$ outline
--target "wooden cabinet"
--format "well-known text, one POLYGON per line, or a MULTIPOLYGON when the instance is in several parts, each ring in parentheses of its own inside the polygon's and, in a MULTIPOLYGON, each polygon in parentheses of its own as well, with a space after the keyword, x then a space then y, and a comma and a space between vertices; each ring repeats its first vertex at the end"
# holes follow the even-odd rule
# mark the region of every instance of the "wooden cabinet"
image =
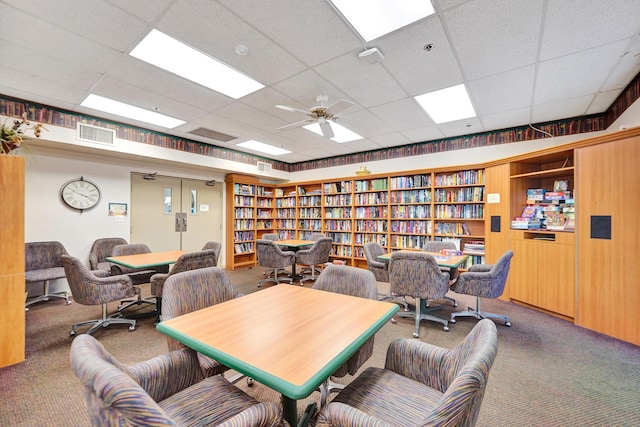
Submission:
POLYGON ((511 299, 534 306, 567 318, 573 319, 575 315, 575 240, 573 234, 565 233, 546 233, 512 230, 510 241, 514 256, 511 262, 509 295, 511 299))
POLYGON ((23 157, 8 155, 0 155, 0 198, 3 202, 3 223, 0 229, 0 253, 2 257, 0 264, 0 296, 3 306, 0 312, 0 368, 22 362, 25 358, 25 296, 24 211, 24 198, 25 166, 23 157))
POLYGON ((617 137, 609 142, 576 149, 577 198, 580 204, 577 209, 578 259, 578 278, 579 288, 576 324, 640 346, 640 287, 638 283, 640 268, 636 247, 640 236, 640 223, 637 216, 640 211, 640 168, 637 163, 640 158, 640 127, 622 132, 607 138, 617 137))

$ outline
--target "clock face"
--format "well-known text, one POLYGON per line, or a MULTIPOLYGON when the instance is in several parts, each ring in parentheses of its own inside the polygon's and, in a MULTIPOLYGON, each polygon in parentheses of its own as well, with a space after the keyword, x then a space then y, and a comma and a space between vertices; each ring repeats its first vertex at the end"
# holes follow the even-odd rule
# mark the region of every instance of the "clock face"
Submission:
POLYGON ((71 208, 82 211, 89 209, 97 205, 101 197, 100 189, 93 183, 91 181, 85 180, 82 178, 70 180, 61 187, 61 196, 63 201, 71 208))

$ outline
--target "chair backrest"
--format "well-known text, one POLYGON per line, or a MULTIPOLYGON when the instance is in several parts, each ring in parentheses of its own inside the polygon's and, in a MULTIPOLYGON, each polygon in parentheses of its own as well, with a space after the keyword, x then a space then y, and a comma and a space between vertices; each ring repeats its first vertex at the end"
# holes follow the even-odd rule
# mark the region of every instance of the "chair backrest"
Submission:
MULTIPOLYGON (((316 280, 312 288, 315 289, 363 298, 377 300, 378 294, 375 275, 370 271, 355 267, 330 264, 322 271, 316 280)), ((365 362, 373 355, 374 337, 370 337, 350 359, 331 375, 335 377, 343 377, 348 374, 354 375, 365 362)))
POLYGON ((295 261, 295 253, 292 251, 282 251, 278 245, 274 241, 266 239, 258 239, 256 242, 256 254, 258 262, 261 266, 272 268, 284 268, 292 265, 295 261))
POLYGON ((96 270, 100 268, 99 264, 106 262, 105 269, 110 271, 110 264, 105 261, 105 257, 111 256, 114 246, 119 245, 125 245, 129 243, 123 238, 101 238, 94 241, 90 250, 89 259, 90 267, 92 270, 96 270))
POLYGON ((378 260, 377 257, 384 254, 385 251, 378 242, 369 242, 364 244, 363 248, 367 264, 367 268, 374 273, 378 281, 389 282, 388 267, 388 263, 378 260))
MULTIPOLYGON (((218 267, 209 267, 177 273, 169 276, 164 283, 162 292, 161 320, 165 321, 184 314, 188 313, 233 299, 243 295, 237 289, 230 281, 224 270, 218 267)), ((182 344, 168 338, 169 350, 183 348, 182 344)))
POLYGON ((215 254, 215 264, 217 267, 218 263, 220 254, 222 247, 222 246, 221 242, 213 241, 209 241, 203 246, 202 250, 214 250, 215 254))
POLYGON ((510 262, 513 256, 513 251, 508 250, 500 257, 496 263, 491 266, 490 270, 486 271, 470 271, 461 273, 455 283, 451 288, 454 292, 473 295, 483 298, 496 298, 503 294, 510 267, 510 262))
POLYGON ((497 354, 498 348, 497 330, 494 322, 488 319, 482 319, 459 345, 450 350, 446 350, 439 367, 432 371, 423 373, 434 381, 429 386, 441 390, 444 394, 430 413, 422 422, 421 426, 444 425, 443 420, 447 420, 446 425, 472 426, 476 423, 483 399, 490 370, 497 354))
POLYGON ((391 254, 389 265, 389 279, 391 291, 398 295, 410 296, 425 299, 442 299, 449 289, 449 275, 442 272, 433 256, 425 252, 415 251, 399 251, 391 254))
POLYGON ((61 255, 61 261, 63 265, 68 284, 75 302, 84 305, 97 305, 106 303, 123 298, 134 296, 135 292, 133 287, 131 278, 125 275, 117 276, 111 276, 102 278, 98 277, 83 264, 78 258, 68 255, 61 255))
POLYGON ((209 267, 215 267, 217 263, 216 254, 215 250, 202 250, 200 251, 188 252, 181 255, 176 261, 173 267, 169 272, 169 275, 173 275, 177 273, 209 267))
MULTIPOLYGON (((151 253, 150 248, 145 244, 136 243, 134 244, 127 244, 115 245, 112 249, 112 256, 122 256, 140 254, 151 253)), ((143 268, 135 269, 120 265, 112 264, 112 274, 124 274, 150 270, 143 268)))
POLYGON ((307 240, 319 240, 317 239, 328 237, 323 233, 318 232, 314 232, 309 235, 309 239, 307 240))
POLYGON ((29 242, 25 243, 25 271, 41 270, 63 266, 60 256, 68 254, 62 243, 55 241, 46 241, 42 242, 29 242))
POLYGON ((426 252, 440 252, 440 250, 449 249, 456 250, 457 248, 454 242, 448 241, 427 241, 424 245, 422 250, 426 252))
MULTIPOLYGON (((140 384, 134 380, 134 374, 125 366, 116 360, 103 346, 100 342, 90 335, 83 334, 75 338, 71 345, 70 356, 71 366, 75 374, 83 382, 85 400, 92 426, 121 426, 123 421, 128 425, 176 425, 140 384)), ((193 375, 198 375, 200 370, 194 370, 193 375)), ((154 363, 153 358, 149 363, 154 363)))
POLYGON ((309 249, 299 250, 296 255, 297 261, 302 264, 311 265, 323 264, 329 261, 332 245, 332 239, 328 237, 321 237, 317 239, 309 249))
POLYGON ((276 233, 264 233, 261 238, 264 239, 271 240, 275 241, 280 240, 278 234, 276 233))

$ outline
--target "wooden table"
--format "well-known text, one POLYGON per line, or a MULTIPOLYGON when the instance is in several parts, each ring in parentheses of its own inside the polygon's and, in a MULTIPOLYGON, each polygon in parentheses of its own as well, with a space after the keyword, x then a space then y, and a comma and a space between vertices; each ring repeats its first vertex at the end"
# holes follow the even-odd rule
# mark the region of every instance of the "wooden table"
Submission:
MULTIPOLYGON (((453 256, 445 255, 435 252, 426 252, 433 256, 440 267, 458 268, 460 265, 468 259, 468 255, 453 256)), ((392 252, 387 254, 379 255, 377 258, 378 260, 387 262, 390 260, 392 252)), ((400 250, 399 252, 417 252, 414 250, 400 250)))
POLYGON ((266 385, 282 394, 284 416, 292 427, 297 425, 297 399, 305 398, 315 390, 393 316, 399 307, 395 304, 295 286, 281 285, 273 287, 162 322, 157 325, 158 331, 266 385))
MULTIPOLYGON (((315 241, 295 239, 284 239, 282 240, 278 240, 274 242, 279 246, 282 247, 290 248, 293 252, 297 252, 301 249, 311 246, 315 243, 315 241)), ((296 273, 296 262, 293 263, 292 270, 292 279, 294 283, 298 279, 296 273)))
POLYGON ((111 262, 135 269, 156 267, 166 265, 173 264, 186 251, 177 250, 172 251, 157 252, 110 257, 106 257, 105 260, 111 262))

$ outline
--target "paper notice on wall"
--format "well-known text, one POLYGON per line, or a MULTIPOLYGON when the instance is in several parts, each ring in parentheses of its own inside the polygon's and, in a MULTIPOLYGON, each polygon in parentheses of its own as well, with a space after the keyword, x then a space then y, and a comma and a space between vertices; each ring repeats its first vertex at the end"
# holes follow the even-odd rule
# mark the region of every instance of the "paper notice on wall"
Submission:
POLYGON ((500 193, 490 193, 488 194, 487 195, 487 203, 490 204, 495 204, 500 203, 500 193))
POLYGON ((207 204, 201 204, 199 207, 200 212, 208 212, 209 210, 209 205, 207 204))

